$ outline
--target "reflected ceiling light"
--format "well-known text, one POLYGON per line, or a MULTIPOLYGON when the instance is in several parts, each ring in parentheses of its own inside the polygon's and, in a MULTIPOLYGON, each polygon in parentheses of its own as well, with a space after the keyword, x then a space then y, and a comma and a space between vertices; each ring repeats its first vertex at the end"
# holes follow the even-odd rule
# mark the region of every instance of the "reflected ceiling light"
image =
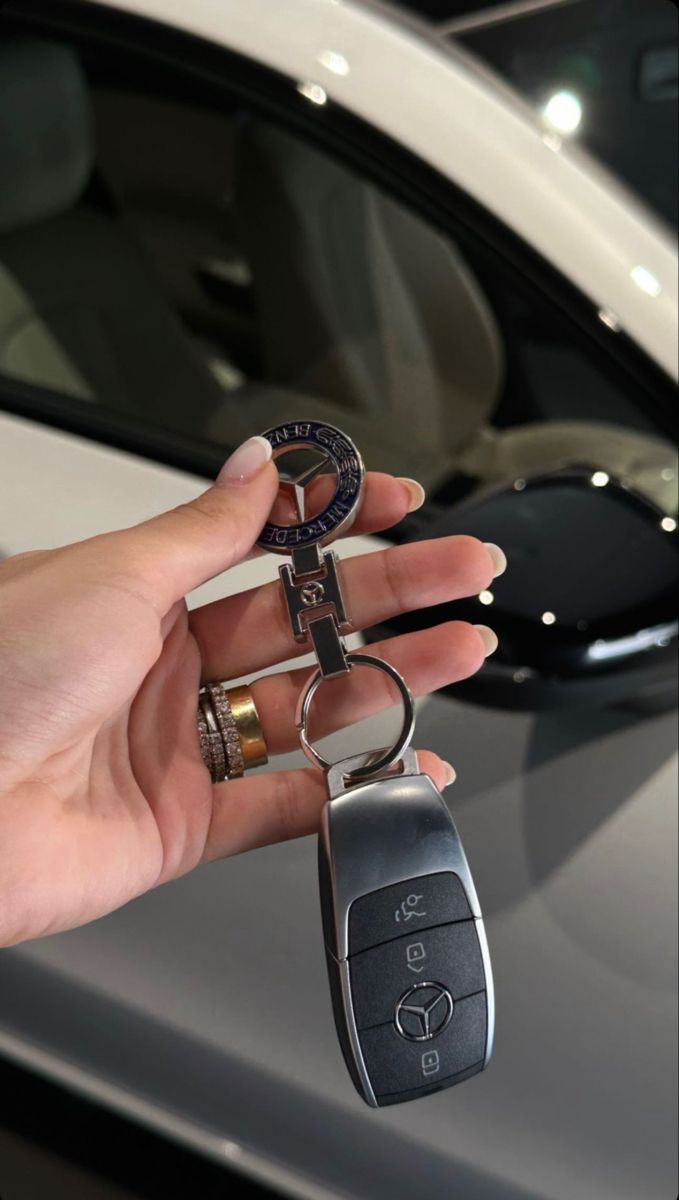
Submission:
POLYGON ((660 474, 663 481, 670 481, 674 479, 675 471, 671 468, 663 468, 660 474))
POLYGON ((613 310, 607 307, 603 307, 598 310, 598 317, 608 328, 615 332, 620 331, 620 324, 619 319, 613 310))
POLYGON ((661 519, 660 524, 663 531, 670 532, 674 532, 677 528, 677 522, 673 517, 666 516, 661 519))
POLYGON ((561 150, 563 142, 561 137, 553 132, 544 133, 542 139, 545 145, 554 152, 558 152, 561 150))
POLYGON ((604 487, 610 482, 610 477, 605 471, 595 471, 590 478, 591 485, 599 488, 604 487))
POLYGON ((310 82, 301 82, 297 84, 297 91, 306 98, 316 105, 324 105, 327 101, 327 94, 324 88, 317 84, 310 82))
POLYGON ((318 56, 317 61, 328 70, 339 76, 344 76, 348 75, 350 69, 349 64, 345 56, 340 53, 329 50, 324 50, 318 56))
POLYGON ((640 289, 649 295, 655 297, 659 295, 661 288, 659 281, 651 271, 641 265, 637 265, 630 270, 630 276, 640 289))
POLYGON ((478 596, 479 601, 486 606, 492 604, 494 600, 494 596, 492 592, 488 590, 483 590, 478 596))
POLYGON ((558 91, 551 96, 543 110, 543 117, 551 127, 563 133, 573 133, 579 126, 582 116, 582 105, 578 97, 568 91, 558 91))
POLYGON ((546 625, 553 625, 556 621, 555 613, 548 611, 542 613, 541 618, 542 623, 546 625))
POLYGON ((242 1147, 235 1142, 224 1138, 221 1143, 222 1154, 230 1161, 236 1161, 242 1157, 243 1153, 242 1147))
POLYGON ((656 646, 665 647, 675 637, 677 632, 676 623, 671 623, 646 629, 615 639, 597 639, 587 650, 587 657, 594 661, 606 661, 639 651, 651 649, 656 646))
POLYGON ((514 480, 513 487, 515 491, 521 491, 525 489, 526 485, 526 480, 522 478, 518 478, 514 480))

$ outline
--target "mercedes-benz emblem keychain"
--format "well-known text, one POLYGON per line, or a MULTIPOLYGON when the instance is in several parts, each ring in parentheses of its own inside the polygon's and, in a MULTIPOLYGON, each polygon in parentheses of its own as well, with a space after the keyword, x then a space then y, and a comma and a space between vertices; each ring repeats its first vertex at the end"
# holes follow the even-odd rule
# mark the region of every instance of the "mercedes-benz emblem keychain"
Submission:
POLYGON ((440 793, 428 776, 420 773, 410 743, 414 729, 414 704, 406 683, 390 664, 369 654, 348 652, 342 639, 352 627, 344 605, 335 554, 322 548, 351 526, 358 508, 365 467, 355 446, 343 432, 319 421, 286 422, 265 432, 276 459, 288 451, 313 450, 315 463, 302 475, 282 485, 294 501, 298 522, 289 526, 267 523, 258 542, 262 548, 291 555, 292 563, 279 571, 294 637, 314 651, 319 666, 298 701, 297 724, 305 755, 327 773, 329 799, 323 810, 319 846, 320 901, 333 1009, 341 1047, 353 1081, 362 1098, 373 1108, 406 1101, 460 1082, 485 1068, 493 1046, 494 994, 488 947, 477 894, 456 828, 440 793), (385 672, 398 688, 405 712, 401 730, 393 746, 362 754, 331 764, 320 755, 307 736, 311 701, 324 680, 337 678, 363 667, 385 672), (304 489, 330 467, 334 468, 336 485, 320 514, 306 518, 304 489))

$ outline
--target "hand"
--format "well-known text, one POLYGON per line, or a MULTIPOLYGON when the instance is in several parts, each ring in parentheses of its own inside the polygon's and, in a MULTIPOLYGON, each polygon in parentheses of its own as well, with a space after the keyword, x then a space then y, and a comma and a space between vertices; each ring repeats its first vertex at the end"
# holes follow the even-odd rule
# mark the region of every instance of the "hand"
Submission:
MULTIPOLYGON (((216 858, 314 831, 326 796, 322 774, 314 768, 262 774, 213 786, 201 759, 196 726, 197 693, 201 681, 238 678, 308 651, 293 641, 279 585, 273 582, 188 612, 184 596, 194 588, 249 555, 276 497, 278 476, 264 438, 246 442, 225 465, 215 485, 191 502, 136 526, 56 549, 20 554, 0 564, 0 946, 67 929, 108 913, 141 893, 216 858)), ((465 536, 386 549, 345 562, 341 569, 346 603, 358 629, 402 612, 478 593, 501 567, 502 552, 465 536)), ((492 631, 457 621, 371 647, 403 673, 416 695, 472 675, 494 645, 492 631)), ((263 677, 252 686, 270 755, 290 750, 298 744, 293 712, 308 669, 263 677)), ((412 506, 410 486, 387 475, 368 474, 354 533, 381 530, 400 520, 412 506)), ((378 672, 365 672, 360 698, 334 712, 333 728, 350 723, 390 702, 378 672)), ((449 767, 433 754, 422 752, 418 764, 441 787, 451 780, 449 767)))

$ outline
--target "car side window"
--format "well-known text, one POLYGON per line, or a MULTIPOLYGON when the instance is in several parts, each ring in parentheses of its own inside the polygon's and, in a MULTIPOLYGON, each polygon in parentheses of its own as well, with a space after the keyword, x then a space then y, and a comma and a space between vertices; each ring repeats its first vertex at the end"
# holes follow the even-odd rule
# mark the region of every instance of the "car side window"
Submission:
POLYGON ((675 454, 633 392, 608 378, 531 288, 517 289, 507 269, 477 251, 461 230, 443 234, 327 151, 261 117, 235 95, 215 109, 168 85, 155 90, 120 64, 118 77, 64 42, 16 36, 0 45, 0 96, 13 96, 3 115, 10 136, 0 143, 0 370, 5 377, 216 447, 228 448, 253 433, 301 414, 341 426, 357 441, 371 467, 418 478, 443 504, 486 486, 501 486, 573 464, 621 479, 669 515, 677 511, 675 454), (30 151, 49 143, 49 154, 30 151))

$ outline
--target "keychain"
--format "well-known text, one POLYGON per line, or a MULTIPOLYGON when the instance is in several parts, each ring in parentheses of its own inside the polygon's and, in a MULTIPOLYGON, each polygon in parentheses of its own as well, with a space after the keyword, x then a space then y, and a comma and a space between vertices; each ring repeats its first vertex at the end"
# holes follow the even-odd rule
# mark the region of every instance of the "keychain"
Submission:
POLYGON ((429 777, 418 772, 416 756, 410 745, 414 729, 414 702, 405 681, 389 663, 368 654, 347 651, 343 638, 352 628, 343 601, 335 554, 324 547, 351 526, 358 508, 365 469, 355 445, 342 431, 318 421, 286 422, 265 432, 276 460, 288 451, 313 450, 315 462, 304 473, 280 486, 294 504, 298 521, 290 526, 267 522, 257 543, 264 549, 292 556, 279 570, 294 638, 313 649, 319 666, 299 699, 296 721, 303 750, 312 762, 326 772, 329 798, 323 809, 319 839, 319 884, 324 938, 335 1023, 348 1070, 361 1097, 373 1107, 399 1103, 451 1086, 484 1069, 491 1054, 494 1024, 494 993, 488 946, 475 887, 456 828, 441 795, 429 777), (308 738, 310 705, 322 682, 366 668, 385 672, 397 687, 403 706, 403 724, 394 745, 331 763, 322 757, 308 738), (306 517, 306 488, 333 467, 336 485, 319 515, 306 517))

